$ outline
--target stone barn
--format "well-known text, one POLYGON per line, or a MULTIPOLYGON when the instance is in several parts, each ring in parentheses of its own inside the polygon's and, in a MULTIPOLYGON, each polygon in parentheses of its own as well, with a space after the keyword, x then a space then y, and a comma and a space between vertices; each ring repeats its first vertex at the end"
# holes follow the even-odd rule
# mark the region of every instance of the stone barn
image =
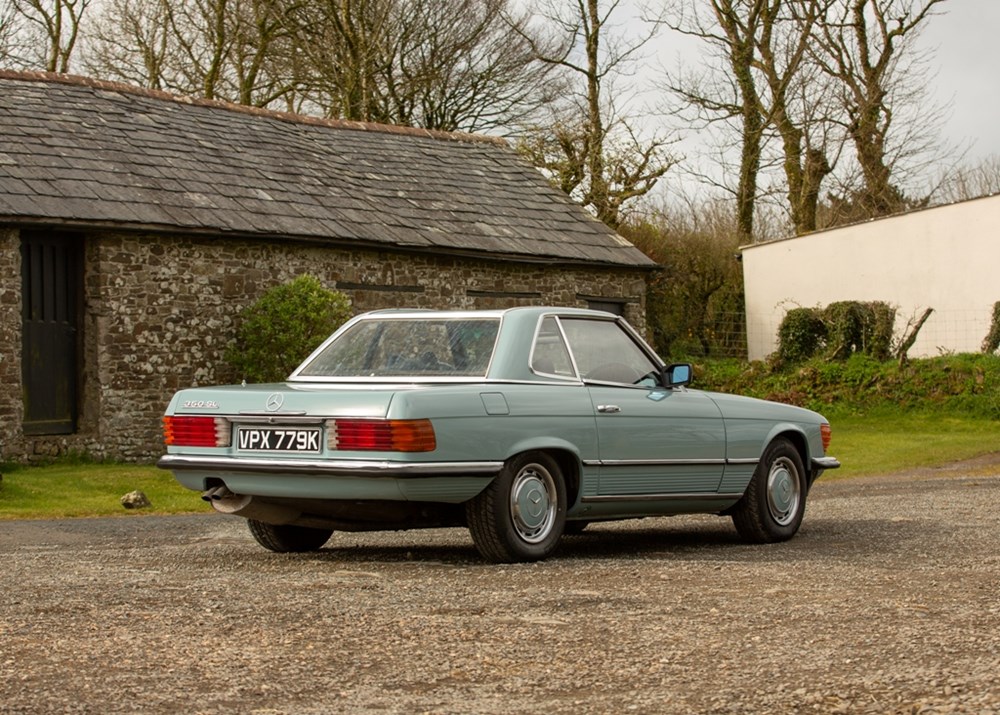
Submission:
POLYGON ((161 454, 160 415, 176 388, 235 380, 222 361, 239 313, 269 288, 307 272, 351 297, 356 312, 383 307, 489 308, 528 304, 591 306, 619 312, 643 328, 646 274, 655 266, 646 256, 564 196, 500 139, 395 127, 330 121, 148 91, 121 85, 58 75, 0 72, 0 460, 29 460, 74 453, 116 460, 148 461, 161 454))

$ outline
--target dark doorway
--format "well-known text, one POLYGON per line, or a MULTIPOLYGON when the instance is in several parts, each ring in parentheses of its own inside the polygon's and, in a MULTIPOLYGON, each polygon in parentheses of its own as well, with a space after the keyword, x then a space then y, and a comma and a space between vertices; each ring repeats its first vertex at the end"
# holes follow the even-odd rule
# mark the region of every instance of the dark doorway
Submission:
POLYGON ((79 238, 64 234, 39 232, 22 232, 22 376, 24 411, 23 429, 26 435, 67 434, 75 432, 77 423, 78 361, 78 332, 82 266, 79 238))

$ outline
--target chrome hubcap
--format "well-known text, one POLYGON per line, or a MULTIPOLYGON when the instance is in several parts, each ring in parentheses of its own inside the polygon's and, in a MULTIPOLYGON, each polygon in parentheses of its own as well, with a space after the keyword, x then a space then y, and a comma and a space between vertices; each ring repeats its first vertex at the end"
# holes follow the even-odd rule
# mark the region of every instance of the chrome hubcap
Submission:
POLYGON ((510 494, 510 507, 513 525, 521 539, 529 543, 540 543, 551 533, 555 520, 557 501, 554 480, 548 470, 537 463, 524 466, 514 479, 510 494))
POLYGON ((772 464, 768 477, 767 486, 767 496, 768 508, 771 516, 778 525, 787 526, 793 521, 797 513, 801 499, 801 483, 795 466, 789 459, 781 457, 772 464))

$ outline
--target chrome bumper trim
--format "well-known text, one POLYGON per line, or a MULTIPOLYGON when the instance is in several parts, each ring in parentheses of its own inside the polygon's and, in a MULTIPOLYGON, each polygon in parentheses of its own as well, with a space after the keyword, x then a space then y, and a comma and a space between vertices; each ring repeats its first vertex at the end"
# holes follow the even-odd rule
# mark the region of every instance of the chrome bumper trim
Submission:
POLYGON ((814 468, 822 470, 836 469, 840 467, 841 463, 835 457, 821 457, 819 458, 813 458, 812 461, 814 468))
POLYGON ((336 476, 408 478, 413 477, 444 476, 493 476, 502 469, 504 462, 399 462, 368 460, 349 461, 286 459, 253 459, 226 457, 175 455, 168 454, 159 459, 156 466, 166 470, 213 470, 244 473, 272 473, 318 474, 336 476))

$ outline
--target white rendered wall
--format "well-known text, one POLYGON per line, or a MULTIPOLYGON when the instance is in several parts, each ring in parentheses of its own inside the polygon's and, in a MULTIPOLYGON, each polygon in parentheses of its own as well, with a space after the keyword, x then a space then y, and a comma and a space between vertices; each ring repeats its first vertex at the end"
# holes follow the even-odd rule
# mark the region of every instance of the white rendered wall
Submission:
POLYGON ((883 301, 897 306, 896 333, 902 333, 908 320, 917 318, 928 307, 935 309, 909 353, 910 357, 931 356, 947 352, 978 352, 988 332, 994 303, 1000 300, 1000 194, 784 240, 742 247, 745 286, 749 358, 762 359, 777 349, 777 330, 788 308, 822 306, 841 300, 883 301))

